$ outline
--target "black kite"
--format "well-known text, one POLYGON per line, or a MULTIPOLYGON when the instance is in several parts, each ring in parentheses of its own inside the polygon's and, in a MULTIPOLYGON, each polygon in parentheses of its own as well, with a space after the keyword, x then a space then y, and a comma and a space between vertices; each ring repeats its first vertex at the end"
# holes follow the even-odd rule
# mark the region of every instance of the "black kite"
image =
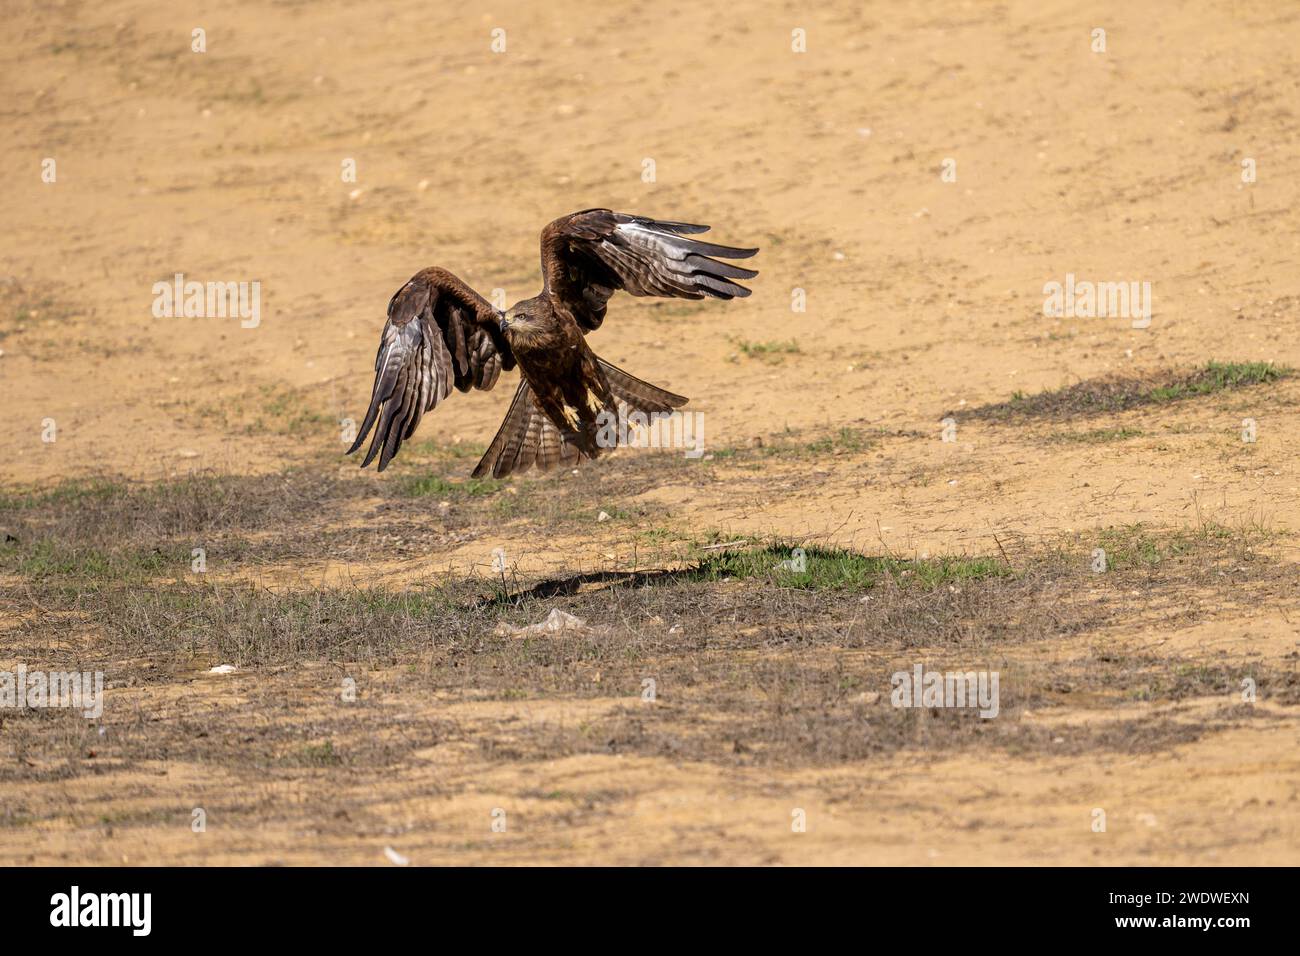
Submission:
POLYGON ((542 292, 501 312, 450 272, 433 266, 418 273, 393 295, 375 364, 376 375, 370 405, 349 455, 360 448, 373 426, 376 432, 361 467, 378 457, 381 472, 415 430, 422 416, 456 389, 492 389, 502 371, 520 367, 522 380, 499 431, 472 474, 500 478, 535 465, 542 470, 599 456, 597 419, 602 411, 617 415, 619 403, 646 416, 670 413, 688 399, 650 385, 595 356, 584 337, 601 326, 609 299, 620 288, 636 296, 728 299, 748 296, 751 291, 732 280, 753 278, 757 272, 710 258, 746 259, 758 252, 685 238, 709 230, 707 226, 643 218, 595 208, 566 216, 546 226, 541 235, 542 292))

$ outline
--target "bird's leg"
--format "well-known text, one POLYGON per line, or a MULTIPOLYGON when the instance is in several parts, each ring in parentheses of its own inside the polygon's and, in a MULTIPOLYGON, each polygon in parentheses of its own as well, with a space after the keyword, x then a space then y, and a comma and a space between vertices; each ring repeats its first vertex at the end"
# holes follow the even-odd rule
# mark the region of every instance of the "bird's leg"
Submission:
POLYGON ((578 448, 588 457, 593 458, 599 453, 594 441, 594 431, 588 427, 582 407, 571 401, 563 388, 552 385, 541 392, 535 384, 534 389, 534 397, 540 409, 546 416, 565 442, 578 448))

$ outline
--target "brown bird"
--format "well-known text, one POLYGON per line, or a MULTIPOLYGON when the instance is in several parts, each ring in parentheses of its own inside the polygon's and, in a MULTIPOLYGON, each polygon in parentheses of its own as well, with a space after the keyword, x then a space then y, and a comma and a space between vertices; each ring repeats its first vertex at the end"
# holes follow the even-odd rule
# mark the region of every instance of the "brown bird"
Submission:
POLYGON ((647 417, 670 414, 688 399, 649 384, 597 357, 584 340, 586 333, 601 327, 609 298, 620 288, 636 296, 731 299, 751 292, 732 280, 753 278, 757 272, 710 258, 748 259, 758 251, 703 242, 685 236, 706 232, 710 227, 591 209, 557 219, 541 231, 542 292, 501 312, 457 277, 435 266, 417 273, 392 297, 375 364, 376 375, 370 405, 349 454, 358 451, 373 426, 375 434, 361 466, 366 467, 378 454, 382 472, 428 411, 456 389, 492 389, 502 371, 519 367, 522 379, 500 429, 472 475, 500 478, 535 465, 542 470, 600 455, 599 422, 618 414, 619 406, 647 417))

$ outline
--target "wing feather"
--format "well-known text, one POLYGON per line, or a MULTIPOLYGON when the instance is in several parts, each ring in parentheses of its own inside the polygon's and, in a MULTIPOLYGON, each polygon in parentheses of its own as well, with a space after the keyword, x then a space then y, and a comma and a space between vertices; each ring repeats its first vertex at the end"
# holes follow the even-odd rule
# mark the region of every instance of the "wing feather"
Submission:
POLYGON ((349 454, 359 451, 373 427, 373 438, 361 464, 366 468, 378 455, 381 472, 399 451, 402 442, 412 437, 423 415, 448 397, 453 387, 465 393, 472 388, 487 390, 494 386, 501 372, 515 367, 515 359, 499 329, 497 311, 471 288, 449 272, 436 268, 423 269, 392 296, 375 363, 375 378, 370 403, 349 454))
POLYGON ((738 248, 687 238, 708 230, 708 226, 633 216, 604 209, 592 209, 566 216, 549 224, 542 232, 542 266, 546 292, 589 332, 602 324, 608 299, 620 288, 635 296, 658 296, 699 299, 707 296, 724 299, 750 296, 750 289, 732 280, 753 278, 759 273, 718 259, 745 259, 757 254, 757 248, 738 248))

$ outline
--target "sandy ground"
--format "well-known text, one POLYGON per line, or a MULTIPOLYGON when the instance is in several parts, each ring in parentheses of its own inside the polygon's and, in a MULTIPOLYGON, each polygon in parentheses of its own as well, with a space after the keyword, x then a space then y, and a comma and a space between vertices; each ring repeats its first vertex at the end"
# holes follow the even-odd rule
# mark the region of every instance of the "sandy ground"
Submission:
MULTIPOLYGON (((1300 243, 1293 212, 1300 200, 1300 10, 1273 3, 952 3, 799 5, 500 3, 483 12, 418 3, 8 3, 3 39, 0 369, 0 481, 30 486, 101 472, 148 480, 204 467, 244 473, 273 471, 339 445, 339 420, 363 412, 385 302, 410 273, 435 263, 513 301, 537 291, 537 232, 550 218, 591 205, 712 224, 718 241, 761 246, 753 298, 720 304, 618 299, 592 344, 602 356, 690 399, 717 450, 784 431, 829 432, 847 423, 897 434, 881 450, 775 484, 665 485, 643 496, 684 528, 804 535, 905 554, 988 550, 994 534, 1036 537, 1121 523, 1262 520, 1281 532, 1300 531, 1300 474, 1287 442, 1300 425, 1294 381, 1253 400, 1118 417, 1144 435, 1121 445, 1046 446, 1013 428, 961 422, 961 409, 1115 372, 1201 365, 1212 357, 1300 364, 1300 243), (1070 274, 1095 281, 1150 281, 1155 311, 1149 329, 1115 318, 1044 318, 1043 285, 1070 274), (251 329, 230 318, 154 318, 153 285, 179 272, 196 281, 260 282, 261 322, 251 329), (743 344, 796 340, 797 353, 748 355, 743 344), (939 418, 956 413, 959 440, 941 443, 939 418), (1242 417, 1257 419, 1257 444, 1237 437, 1242 417), (807 52, 791 52, 793 29, 807 30, 807 52), (206 30, 206 53, 191 52, 193 29, 206 30), (505 29, 506 52, 491 51, 493 29, 505 29)), ((1228 730, 1157 755, 1113 761, 896 757, 878 764, 782 774, 595 756, 489 771, 468 756, 411 762, 386 782, 356 780, 376 816, 432 824, 408 855, 417 862, 1295 863, 1300 857, 1295 709, 1270 726, 1228 730), (457 836, 513 793, 588 788, 628 793, 610 813, 566 823, 534 807, 541 831, 457 836), (473 785, 453 798, 417 796, 429 774, 473 785), (1078 814, 1090 805, 1116 807, 1103 844, 1078 814), (791 807, 808 808, 809 832, 791 837, 791 807)), ((206 767, 169 765, 147 779, 95 776, 26 793, 67 813, 8 843, 16 858, 42 862, 378 862, 392 835, 307 834, 293 814, 196 845, 184 821, 110 833, 84 824, 84 807, 224 793, 257 781, 214 779, 206 767)), ((606 527, 561 540, 497 536, 418 561, 420 572, 486 560, 500 544, 527 570, 554 570, 627 557, 630 543, 606 527)), ((422 424, 420 436, 485 444, 502 417, 509 391, 455 397, 422 424)), ((1145 639, 1249 650, 1243 622, 1229 618, 1145 639)), ((1294 659, 1298 627, 1282 614, 1262 624, 1271 660, 1294 659)), ((268 807, 309 798, 311 779, 261 784, 268 807)), ((326 558, 296 575, 360 574, 326 558)))

